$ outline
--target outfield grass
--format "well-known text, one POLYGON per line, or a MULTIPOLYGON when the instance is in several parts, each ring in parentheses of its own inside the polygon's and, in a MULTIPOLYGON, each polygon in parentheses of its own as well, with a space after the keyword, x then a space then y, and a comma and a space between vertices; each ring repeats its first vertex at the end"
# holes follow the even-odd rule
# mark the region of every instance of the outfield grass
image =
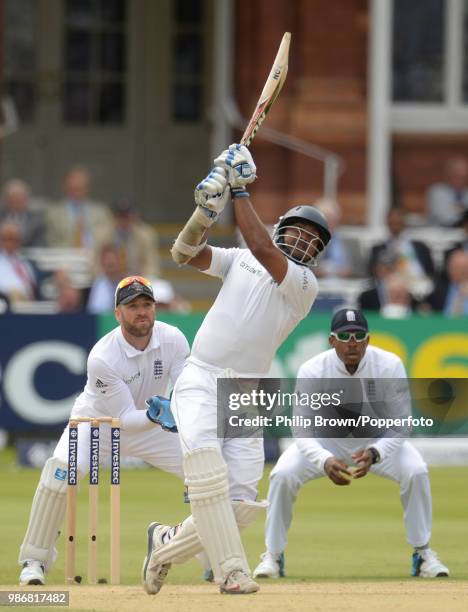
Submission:
MULTIPOLYGON (((350 487, 335 487, 327 478, 311 483, 303 488, 298 498, 286 556, 287 581, 400 580, 409 577, 411 549, 406 542, 397 485, 370 475, 359 481, 354 481, 350 487)), ((154 470, 131 470, 122 472, 122 584, 138 584, 141 565, 145 553, 147 524, 154 520, 171 524, 183 520, 190 507, 183 503, 183 485, 176 478, 154 470)), ((434 532, 432 545, 455 579, 466 579, 468 572, 468 470, 464 468, 433 468, 431 472, 434 513, 434 532)), ((1 502, 0 507, 0 584, 16 584, 18 576, 17 553, 26 525, 32 498, 40 471, 15 468, 13 452, 8 450, 0 453, 1 502)), ((100 496, 100 531, 99 576, 108 577, 108 487, 103 485, 100 496)), ((77 567, 79 573, 85 575, 86 557, 87 486, 82 486, 79 497, 78 542, 77 567)), ((263 524, 259 521, 246 531, 243 538, 251 566, 255 566, 263 549, 263 524)), ((199 583, 201 574, 198 563, 194 561, 171 570, 168 584, 199 583)), ((62 536, 59 547, 59 559, 49 577, 49 585, 63 582, 64 553, 62 536)), ((267 478, 266 474, 260 488, 263 497, 267 492, 267 478)), ((103 481, 108 481, 108 473, 103 472, 103 481)))

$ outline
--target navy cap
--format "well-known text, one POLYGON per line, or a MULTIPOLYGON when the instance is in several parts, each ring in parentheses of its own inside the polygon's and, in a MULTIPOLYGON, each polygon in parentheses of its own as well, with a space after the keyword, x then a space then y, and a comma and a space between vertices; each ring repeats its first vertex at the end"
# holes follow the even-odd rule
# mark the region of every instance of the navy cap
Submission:
POLYGON ((345 308, 336 312, 333 317, 331 323, 331 332, 354 331, 363 331, 368 332, 368 323, 362 311, 357 309, 345 308))

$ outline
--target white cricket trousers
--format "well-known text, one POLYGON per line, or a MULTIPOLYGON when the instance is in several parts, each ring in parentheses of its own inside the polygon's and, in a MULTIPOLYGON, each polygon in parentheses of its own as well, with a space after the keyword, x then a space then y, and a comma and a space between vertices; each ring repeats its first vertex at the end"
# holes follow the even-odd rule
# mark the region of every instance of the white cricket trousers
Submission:
MULTIPOLYGON (((411 443, 405 441, 399 449, 390 457, 371 467, 371 471, 377 475, 390 479, 398 483, 400 487, 400 497, 404 512, 404 520, 408 542, 414 547, 426 545, 430 541, 432 521, 432 504, 429 479, 427 467, 420 454, 411 443)), ((287 543, 287 534, 292 520, 293 506, 300 488, 308 481, 323 477, 324 473, 317 468, 300 452, 295 443, 292 443, 280 457, 271 473, 268 495, 269 506, 267 512, 265 531, 267 550, 275 555, 285 551, 287 543)), ((341 447, 333 440, 321 439, 322 446, 347 463, 352 463, 350 451, 341 447)))
POLYGON ((255 501, 258 490, 257 485, 263 474, 264 461, 263 438, 240 438, 224 439, 218 437, 217 424, 217 379, 227 376, 224 370, 207 366, 203 367, 188 361, 176 382, 171 400, 171 408, 177 424, 183 455, 198 448, 217 448, 227 464, 231 499, 255 501))

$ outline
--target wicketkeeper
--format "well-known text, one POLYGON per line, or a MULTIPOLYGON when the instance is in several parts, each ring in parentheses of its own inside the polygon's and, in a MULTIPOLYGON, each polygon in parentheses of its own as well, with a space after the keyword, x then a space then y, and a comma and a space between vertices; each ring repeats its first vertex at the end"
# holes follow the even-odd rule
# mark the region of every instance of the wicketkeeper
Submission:
MULTIPOLYGON (((118 417, 121 422, 121 455, 140 458, 152 465, 183 478, 182 457, 174 420, 170 411, 169 401, 163 398, 180 375, 189 352, 188 342, 180 330, 163 322, 155 321, 156 298, 149 280, 139 276, 124 278, 117 286, 115 296, 115 315, 120 325, 99 340, 90 353, 87 366, 87 384, 72 408, 71 416, 118 417)), ((65 516, 68 461, 68 425, 61 437, 51 458, 45 463, 33 501, 26 534, 20 549, 19 562, 22 566, 20 585, 45 585, 45 573, 49 571, 57 555, 55 543, 65 516)), ((78 473, 81 480, 89 470, 89 423, 81 423, 78 446, 78 473)), ((110 455, 110 436, 109 425, 103 424, 100 445, 102 457, 110 455)))

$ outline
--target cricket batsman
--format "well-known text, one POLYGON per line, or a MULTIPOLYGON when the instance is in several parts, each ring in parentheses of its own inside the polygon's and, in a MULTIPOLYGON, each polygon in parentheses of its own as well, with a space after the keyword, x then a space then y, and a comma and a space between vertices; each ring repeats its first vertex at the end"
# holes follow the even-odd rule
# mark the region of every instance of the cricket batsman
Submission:
POLYGON ((258 591, 258 585, 252 578, 238 530, 247 526, 264 510, 266 503, 257 501, 257 485, 264 471, 263 439, 253 438, 221 439, 217 433, 217 379, 229 377, 259 378, 266 375, 278 347, 310 310, 317 294, 317 281, 311 269, 329 241, 330 235, 326 220, 318 210, 308 205, 294 206, 279 219, 272 239, 252 207, 247 187, 256 179, 256 165, 246 146, 233 144, 216 159, 214 169, 195 189, 196 210, 175 242, 172 252, 176 261, 185 261, 206 274, 220 278, 223 283, 215 302, 207 314, 195 338, 191 355, 176 384, 172 398, 172 408, 178 429, 184 457, 184 472, 193 514, 174 528, 156 522, 149 525, 147 554, 143 564, 142 581, 147 594, 158 593, 172 563, 182 563, 204 549, 208 556, 215 579, 222 593, 246 594, 258 591), (236 221, 248 248, 225 249, 208 246, 200 226, 208 230, 232 197, 236 221))

